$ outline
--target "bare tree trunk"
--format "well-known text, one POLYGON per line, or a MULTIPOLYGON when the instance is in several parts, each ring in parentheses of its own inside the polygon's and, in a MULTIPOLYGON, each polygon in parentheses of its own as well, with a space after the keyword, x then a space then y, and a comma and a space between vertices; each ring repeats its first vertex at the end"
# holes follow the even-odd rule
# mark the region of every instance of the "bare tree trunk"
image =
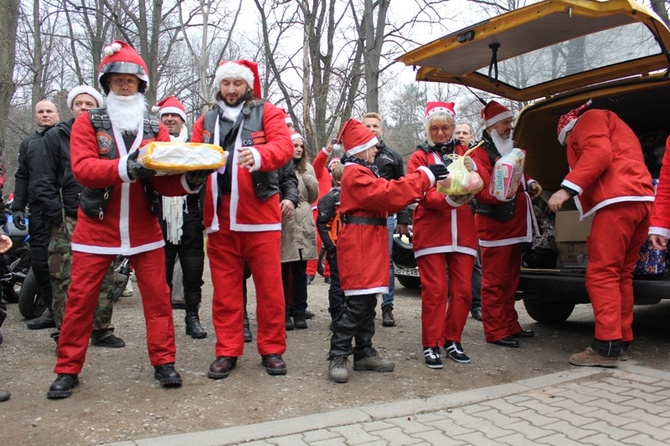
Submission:
POLYGON ((13 74, 15 62, 15 39, 17 28, 19 12, 19 0, 0 0, 0 111, 0 157, 4 158, 4 151, 6 138, 7 122, 11 100, 15 90, 15 85, 13 79, 13 74))

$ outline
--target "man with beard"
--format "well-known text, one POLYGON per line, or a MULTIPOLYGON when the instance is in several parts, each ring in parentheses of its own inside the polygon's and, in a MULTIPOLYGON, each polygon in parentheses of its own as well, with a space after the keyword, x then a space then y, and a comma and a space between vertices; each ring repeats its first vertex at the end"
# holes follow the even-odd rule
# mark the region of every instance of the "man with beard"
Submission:
MULTIPOLYGON (((161 217, 160 222, 166 244, 165 246, 167 283, 173 291, 173 277, 177 256, 181 267, 184 300, 186 312, 185 319, 185 330, 187 335, 195 339, 207 338, 207 333, 201 325, 198 312, 202 293, 204 262, 204 246, 202 216, 202 201, 204 197, 204 187, 200 193, 176 197, 161 197, 161 217)), ((175 96, 169 96, 158 103, 154 110, 158 112, 158 117, 168 130, 172 142, 188 142, 188 131, 185 125, 186 119, 185 107, 175 96)))
POLYGON ((99 82, 107 96, 106 107, 90 110, 76 118, 71 135, 71 164, 75 179, 83 186, 78 213, 78 221, 72 237, 72 275, 54 372, 59 374, 47 393, 47 398, 67 398, 79 383, 78 376, 83 367, 98 295, 108 268, 118 254, 128 256, 136 273, 146 324, 148 353, 155 377, 162 387, 181 387, 182 381, 174 366, 176 350, 169 287, 165 281, 155 281, 155 277, 165 277, 164 243, 157 216, 153 190, 163 195, 173 196, 196 192, 210 171, 197 171, 179 175, 155 176, 156 172, 142 167, 137 161, 139 148, 153 141, 169 141, 169 133, 156 119, 147 116, 144 94, 149 82, 147 66, 135 50, 124 42, 117 41, 106 48, 99 70, 99 82))
MULTIPOLYGON (((102 95, 92 87, 82 85, 72 89, 67 96, 67 102, 73 115, 72 119, 60 122, 46 133, 36 151, 36 171, 35 190, 40 199, 43 216, 51 232, 51 240, 48 246, 50 272, 53 297, 53 315, 57 331, 51 335, 58 343, 67 297, 67 291, 71 283, 72 234, 77 222, 77 213, 82 186, 73 178, 70 160, 70 136, 74 121, 80 114, 103 105, 102 95)), ((92 345, 113 348, 123 348, 126 342, 114 335, 114 329, 111 324, 113 301, 108 297, 113 283, 113 271, 110 267, 98 299, 98 307, 95 312, 94 325, 91 341, 92 345)))
POLYGON ((226 165, 208 179, 204 211, 204 222, 208 233, 207 250, 214 289, 212 309, 212 319, 216 334, 215 359, 207 371, 210 379, 225 379, 235 367, 244 350, 243 323, 243 297, 244 261, 248 264, 255 284, 257 300, 257 346, 262 358, 262 364, 269 375, 284 375, 288 371, 282 356, 286 349, 285 310, 281 269, 281 231, 282 211, 280 204, 278 169, 288 163, 295 151, 285 120, 285 114, 281 109, 262 99, 257 64, 247 60, 222 62, 215 72, 216 106, 198 119, 194 126, 192 141, 210 143, 221 146, 228 154, 226 165))
POLYGON ((512 111, 495 101, 490 101, 481 111, 485 129, 482 133, 483 143, 472 154, 484 184, 483 190, 476 195, 478 206, 475 219, 481 251, 482 279, 482 317, 486 342, 502 346, 516 348, 520 346, 516 338, 527 338, 535 336, 533 330, 525 330, 520 326, 515 308, 515 296, 520 278, 522 243, 530 243, 536 223, 531 199, 540 195, 542 189, 538 182, 525 175, 513 197, 507 201, 501 201, 489 193, 489 186, 496 160, 513 150, 512 128, 513 116, 512 111))
POLYGON ((29 206, 30 217, 28 223, 30 241, 32 269, 38 284, 41 299, 47 305, 48 311, 42 316, 27 323, 28 329, 42 329, 55 327, 52 311, 52 295, 51 284, 48 266, 48 247, 50 240, 50 230, 47 226, 43 217, 38 196, 35 192, 34 184, 37 178, 34 171, 37 161, 35 157, 36 143, 41 140, 45 133, 60 120, 60 116, 54 104, 48 100, 40 100, 35 107, 35 118, 39 129, 33 134, 24 139, 21 143, 19 151, 18 167, 15 176, 14 200, 12 204, 13 220, 17 229, 25 230, 26 206, 29 206))
MULTIPOLYGON (((386 145, 382 138, 384 131, 381 114, 371 112, 364 115, 362 123, 373 132, 378 141, 374 163, 378 169, 380 177, 389 181, 398 179, 404 176, 404 164, 402 156, 397 151, 386 145)), ((393 246, 393 234, 397 232, 401 234, 409 234, 408 226, 410 222, 410 210, 404 209, 397 213, 389 213, 387 220, 387 225, 389 241, 389 261, 390 267, 388 292, 383 295, 381 304, 382 316, 382 327, 394 327, 396 323, 393 313, 395 289, 395 278, 392 254, 393 246)))

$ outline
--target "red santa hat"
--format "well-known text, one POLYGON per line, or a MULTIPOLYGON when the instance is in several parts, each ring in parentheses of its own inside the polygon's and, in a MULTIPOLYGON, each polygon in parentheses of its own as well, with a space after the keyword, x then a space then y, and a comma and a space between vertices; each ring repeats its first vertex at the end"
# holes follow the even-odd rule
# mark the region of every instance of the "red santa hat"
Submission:
POLYGON ((378 144, 378 140, 372 131, 366 127, 361 122, 351 117, 343 126, 338 136, 337 143, 342 145, 347 155, 351 156, 364 151, 378 144))
POLYGON ((134 75, 144 82, 139 91, 144 94, 149 83, 148 70, 145 63, 136 50, 125 42, 118 40, 104 48, 104 56, 99 67, 99 75, 98 79, 100 84, 107 93, 108 88, 103 78, 107 75, 112 73, 123 74, 130 74, 134 75))
POLYGON ((293 122, 291 117, 287 111, 282 109, 284 111, 285 115, 285 123, 288 125, 286 126, 290 125, 293 126, 293 122))
POLYGON ((510 109, 502 105, 494 100, 491 100, 481 111, 481 117, 484 123, 484 128, 488 128, 496 123, 505 119, 512 118, 513 114, 510 109))
POLYGON ((568 131, 572 130, 577 122, 579 117, 589 105, 593 102, 590 100, 580 106, 561 116, 558 121, 557 132, 558 136, 558 140, 561 145, 565 145, 565 139, 568 131))
POLYGON ((156 104, 156 105, 152 107, 152 112, 157 114, 159 118, 164 114, 176 114, 180 116, 185 123, 186 121, 186 116, 185 109, 182 103, 174 96, 169 96, 156 104))
POLYGON ((451 102, 437 102, 428 102, 425 113, 424 121, 428 121, 429 118, 435 113, 445 113, 449 115, 454 119, 456 115, 454 107, 455 107, 455 103, 451 102))
POLYGON ((72 109, 72 105, 76 97, 82 94, 87 94, 93 97, 96 101, 98 107, 103 107, 103 97, 100 92, 93 88, 85 85, 81 85, 73 88, 69 92, 67 98, 67 102, 68 108, 72 109))
POLYGON ((222 61, 215 73, 214 85, 218 88, 222 80, 227 79, 240 79, 245 81, 253 90, 254 97, 262 98, 260 80, 258 72, 258 67, 256 63, 248 60, 241 59, 236 61, 222 61))

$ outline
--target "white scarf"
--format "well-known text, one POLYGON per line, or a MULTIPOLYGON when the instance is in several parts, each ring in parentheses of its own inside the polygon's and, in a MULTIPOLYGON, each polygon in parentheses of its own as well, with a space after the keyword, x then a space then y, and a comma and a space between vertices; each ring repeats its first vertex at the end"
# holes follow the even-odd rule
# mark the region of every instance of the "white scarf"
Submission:
MULTIPOLYGON (((167 197, 163 196, 162 200, 163 218, 166 222, 166 237, 169 242, 173 244, 180 244, 183 233, 183 217, 184 213, 188 213, 187 196, 167 197)), ((188 131, 185 124, 178 136, 169 135, 172 142, 188 142, 188 131)))

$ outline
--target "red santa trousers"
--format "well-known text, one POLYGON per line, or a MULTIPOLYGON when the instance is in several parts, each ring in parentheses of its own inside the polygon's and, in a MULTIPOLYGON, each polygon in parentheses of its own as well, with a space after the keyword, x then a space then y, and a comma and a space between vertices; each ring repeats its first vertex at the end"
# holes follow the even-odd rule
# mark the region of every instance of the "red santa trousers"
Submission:
MULTIPOLYGON (((75 251, 72 258, 71 283, 59 340, 57 362, 54 369, 55 373, 79 374, 83 367, 93 325, 93 320, 102 283, 115 256, 85 253, 75 251)), ((169 287, 166 281, 156 279, 166 277, 164 250, 160 248, 130 256, 130 262, 136 274, 137 282, 141 295, 146 327, 148 352, 151 364, 156 366, 175 362, 176 349, 169 287)))
POLYGON ((228 200, 223 195, 219 214, 221 227, 219 231, 210 233, 207 240, 207 249, 213 286, 212 319, 216 334, 215 356, 227 356, 238 357, 242 355, 244 347, 243 328, 243 295, 242 288, 245 259, 250 269, 256 290, 257 342, 258 351, 261 355, 276 354, 283 354, 286 349, 285 318, 285 303, 283 290, 281 264, 281 231, 247 232, 230 231, 229 219, 222 214, 227 214, 228 200))
POLYGON ((516 293, 520 278, 521 257, 522 247, 518 244, 493 247, 481 247, 482 281, 481 297, 482 301, 482 319, 486 342, 494 342, 505 337, 514 335, 523 329, 518 322, 518 315, 515 309, 516 293))
POLYGON ((646 241, 652 206, 650 202, 632 202, 628 201, 609 205, 597 211, 594 217, 590 235, 587 240, 588 260, 586 275, 586 286, 593 308, 595 320, 595 339, 603 341, 618 340, 633 341, 632 325, 634 300, 633 287, 633 271, 638 258, 641 245, 646 241))
POLYGON ((444 345, 446 341, 460 342, 462 333, 470 310, 472 294, 472 288, 471 279, 475 258, 471 255, 455 252, 424 255, 417 258, 417 262, 421 279, 422 315, 422 346, 427 347, 434 347, 444 345))

